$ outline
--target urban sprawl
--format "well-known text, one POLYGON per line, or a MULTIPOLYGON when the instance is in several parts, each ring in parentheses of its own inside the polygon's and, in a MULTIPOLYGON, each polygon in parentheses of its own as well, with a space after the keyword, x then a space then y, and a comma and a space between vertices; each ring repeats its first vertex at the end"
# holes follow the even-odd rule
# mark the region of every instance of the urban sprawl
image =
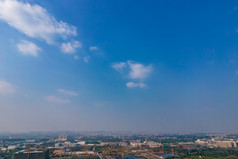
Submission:
POLYGON ((174 158, 231 158, 238 158, 238 135, 218 134, 139 134, 128 133, 126 134, 114 133, 98 133, 94 132, 72 133, 67 132, 59 133, 35 133, 15 134, 8 135, 4 134, 0 135, 0 159, 75 159, 79 158, 94 159, 147 159, 174 158))

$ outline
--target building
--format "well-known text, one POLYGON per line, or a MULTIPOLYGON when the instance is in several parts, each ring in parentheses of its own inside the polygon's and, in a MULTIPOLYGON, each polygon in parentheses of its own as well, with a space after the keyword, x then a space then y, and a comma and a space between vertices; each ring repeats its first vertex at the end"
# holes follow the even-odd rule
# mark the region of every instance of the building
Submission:
POLYGON ((232 148, 237 147, 237 143, 233 141, 215 141, 214 145, 213 143, 214 147, 228 148, 232 148))
POLYGON ((137 142, 130 142, 130 145, 133 147, 138 147, 144 145, 144 143, 139 142, 135 141, 137 142))
POLYGON ((77 144, 80 145, 86 145, 86 141, 78 141, 77 144))
POLYGON ((119 142, 118 145, 124 147, 128 146, 129 145, 125 142, 119 142))
POLYGON ((49 159, 49 150, 46 151, 32 151, 28 153, 29 152, 25 152, 17 153, 15 154, 14 159, 26 159, 28 158, 28 154, 30 159, 32 158, 33 159, 49 159))
POLYGON ((197 144, 210 147, 216 147, 227 148, 231 148, 238 147, 238 145, 237 141, 231 140, 233 139, 228 140, 216 139, 212 138, 211 140, 207 140, 203 139, 203 140, 198 139, 194 142, 197 144))
POLYGON ((61 156, 62 155, 65 153, 65 150, 54 150, 53 153, 55 155, 61 156))
POLYGON ((161 143, 157 143, 153 141, 146 141, 143 143, 147 144, 145 145, 151 148, 153 148, 161 146, 161 143))
POLYGON ((66 141, 67 140, 67 136, 65 135, 59 135, 58 140, 59 141, 66 141))
POLYGON ((7 149, 9 150, 13 150, 17 148, 17 146, 13 145, 9 145, 7 149))
POLYGON ((206 141, 198 139, 194 142, 197 144, 202 145, 206 145, 206 141))
POLYGON ((62 143, 63 146, 66 147, 75 147, 75 143, 71 143, 67 141, 67 142, 62 143))

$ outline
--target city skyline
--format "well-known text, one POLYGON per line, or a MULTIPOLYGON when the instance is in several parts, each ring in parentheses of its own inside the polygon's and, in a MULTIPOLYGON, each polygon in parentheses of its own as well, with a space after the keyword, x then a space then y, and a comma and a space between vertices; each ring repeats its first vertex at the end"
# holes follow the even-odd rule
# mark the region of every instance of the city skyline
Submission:
POLYGON ((0 0, 0 27, 1 31, 0 44, 0 132, 58 131, 121 131, 144 132, 177 133, 237 133, 238 91, 238 5, 235 0, 227 1, 221 0, 197 1, 173 1, 161 0, 157 1, 129 0, 112 1, 104 0, 57 0, 45 1, 23 0, 0 0))

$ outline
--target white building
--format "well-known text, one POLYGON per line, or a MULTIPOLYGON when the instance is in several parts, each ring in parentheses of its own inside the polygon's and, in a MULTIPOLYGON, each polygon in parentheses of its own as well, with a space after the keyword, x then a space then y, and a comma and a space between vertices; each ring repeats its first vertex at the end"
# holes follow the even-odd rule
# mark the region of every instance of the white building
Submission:
POLYGON ((201 145, 205 145, 206 143, 207 142, 199 139, 198 139, 194 142, 197 144, 201 145))
POLYGON ((65 147, 75 147, 75 143, 65 142, 61 144, 65 147))
POLYGON ((9 150, 13 150, 16 149, 17 146, 13 145, 9 145, 7 149, 9 150))
POLYGON ((1 151, 7 151, 7 148, 1 148, 1 151))
POLYGON ((145 145, 151 148, 153 148, 161 146, 161 143, 159 143, 152 141, 146 141, 143 143, 147 144, 145 145))
POLYGON ((133 147, 138 147, 143 145, 143 143, 137 142, 130 142, 130 145, 133 147))
POLYGON ((86 141, 78 141, 77 144, 82 145, 86 145, 86 141))

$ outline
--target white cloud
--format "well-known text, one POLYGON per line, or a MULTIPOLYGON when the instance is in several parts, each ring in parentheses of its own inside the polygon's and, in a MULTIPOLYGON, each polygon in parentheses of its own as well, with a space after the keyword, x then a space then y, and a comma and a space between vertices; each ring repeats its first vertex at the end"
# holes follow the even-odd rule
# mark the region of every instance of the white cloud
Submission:
POLYGON ((118 63, 113 63, 112 66, 115 70, 120 71, 121 71, 126 67, 126 63, 124 62, 120 62, 118 63))
POLYGON ((12 94, 16 92, 14 91, 16 91, 14 86, 13 85, 9 83, 4 80, 0 80, 0 93, 3 94, 12 94))
POLYGON ((81 58, 77 55, 75 55, 74 58, 75 60, 79 60, 81 58))
POLYGON ((41 51, 41 47, 40 49, 38 46, 31 42, 27 41, 21 41, 23 42, 17 45, 19 51, 24 55, 31 55, 36 57, 37 55, 38 57, 38 52, 41 51))
POLYGON ((125 85, 130 88, 138 87, 142 88, 146 87, 146 84, 142 83, 139 83, 129 82, 125 85))
POLYGON ((0 19, 4 21, 9 25, 14 28, 28 36, 33 38, 46 40, 45 41, 49 44, 50 44, 54 43, 54 39, 57 37, 66 38, 69 36, 76 36, 77 34, 76 27, 73 26, 66 23, 62 21, 57 21, 53 16, 49 14, 47 10, 36 4, 32 5, 28 3, 25 3, 21 1, 13 0, 0 0, 0 19))
POLYGON ((151 65, 147 65, 147 66, 140 63, 137 63, 132 61, 129 61, 125 62, 113 63, 112 66, 114 69, 120 72, 121 72, 126 68, 130 69, 129 70, 128 75, 131 79, 137 79, 142 80, 146 78, 150 75, 152 71, 152 67, 151 65))
POLYGON ((146 66, 142 64, 133 62, 132 61, 128 61, 128 64, 130 68, 129 76, 133 79, 144 79, 148 77, 152 71, 152 66, 150 65, 146 66))
POLYGON ((85 56, 87 57, 84 57, 83 61, 86 63, 88 63, 90 58, 90 56, 85 56))
POLYGON ((77 48, 81 48, 82 46, 82 44, 78 41, 71 41, 73 42, 63 43, 62 42, 61 49, 64 53, 71 54, 75 53, 75 52, 77 48))
POLYGON ((98 50, 98 47, 94 46, 93 46, 89 47, 90 52, 91 51, 95 51, 98 50))
POLYGON ((76 92, 71 90, 59 89, 58 88, 58 92, 68 95, 73 96, 77 96, 79 94, 76 92))
POLYGON ((145 65, 137 62, 131 61, 127 60, 129 61, 124 62, 114 63, 112 64, 112 68, 113 68, 119 72, 123 74, 126 74, 129 79, 137 81, 135 82, 128 82, 126 85, 127 87, 132 88, 136 87, 143 88, 147 86, 143 81, 151 74, 152 70, 152 65, 145 65))
POLYGON ((43 98, 49 102, 51 102, 61 104, 65 104, 70 103, 70 100, 66 99, 64 99, 54 96, 47 96, 43 98))

